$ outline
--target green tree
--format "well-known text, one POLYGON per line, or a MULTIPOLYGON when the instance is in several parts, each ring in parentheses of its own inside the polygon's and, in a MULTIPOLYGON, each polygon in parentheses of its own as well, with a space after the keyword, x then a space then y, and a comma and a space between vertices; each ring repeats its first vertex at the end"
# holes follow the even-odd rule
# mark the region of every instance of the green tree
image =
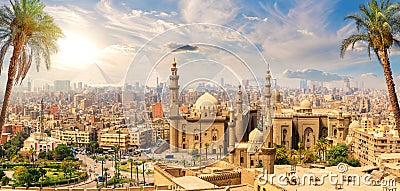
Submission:
POLYGON ((38 181, 40 177, 40 174, 38 170, 33 168, 20 167, 14 172, 13 176, 15 180, 18 185, 23 185, 27 187, 28 187, 33 183, 38 181))
POLYGON ((343 143, 344 144, 339 144, 334 146, 328 151, 327 156, 328 160, 333 160, 339 157, 347 158, 348 156, 348 149, 347 145, 343 143))
POLYGON ((54 23, 54 19, 44 11, 45 5, 39 0, 10 0, 11 7, 3 5, 0 9, 0 41, 1 45, 0 56, 0 67, 1 69, 7 51, 12 48, 12 52, 8 70, 8 76, 6 85, 6 89, 2 106, 0 117, 0 128, 4 125, 13 85, 23 81, 30 68, 32 62, 36 63, 36 68, 39 69, 40 64, 44 62, 47 69, 50 67, 50 55, 58 51, 57 40, 63 36, 61 29, 54 23))
POLYGON ((347 163, 347 158, 342 156, 339 156, 339 157, 331 159, 332 160, 328 160, 327 165, 328 166, 336 166, 340 163, 347 163))
POLYGON ((361 164, 359 160, 354 158, 349 158, 351 159, 348 159, 346 163, 353 167, 361 167, 361 164))
POLYGON ((98 149, 99 147, 99 145, 97 141, 92 141, 90 142, 89 142, 88 146, 88 150, 90 150, 93 155, 98 149))
POLYGON ((305 150, 304 153, 304 157, 303 162, 306 163, 312 163, 316 161, 317 160, 317 156, 315 154, 312 150, 305 150))
POLYGON ((277 146, 275 160, 275 164, 278 165, 284 165, 289 164, 288 155, 288 154, 285 147, 283 146, 277 146))
POLYGON ((69 156, 73 157, 73 153, 72 149, 68 147, 68 146, 64 144, 60 144, 59 146, 58 144, 53 153, 53 158, 59 161, 61 161, 68 157, 69 156))
POLYGON ((5 186, 8 185, 11 179, 8 177, 7 176, 3 176, 1 179, 1 186, 5 186))
POLYGON ((43 131, 45 132, 44 133, 49 137, 51 137, 51 132, 47 129, 43 131))
POLYGON ((8 160, 11 160, 14 156, 18 154, 19 148, 13 145, 5 151, 5 154, 8 160))
POLYGON ((397 39, 400 31, 400 26, 399 3, 391 3, 390 0, 383 0, 379 3, 375 0, 371 0, 367 5, 361 4, 358 13, 348 15, 344 18, 354 20, 357 27, 357 31, 349 37, 342 41, 340 57, 344 57, 345 53, 349 46, 354 47, 355 43, 360 42, 366 43, 368 46, 368 56, 373 51, 377 57, 383 69, 385 77, 391 105, 393 109, 395 121, 398 126, 400 123, 400 111, 391 69, 389 58, 389 51, 393 45, 400 46, 400 41, 397 39))
POLYGON ((0 179, 2 179, 5 175, 6 177, 4 170, 0 170, 0 179))

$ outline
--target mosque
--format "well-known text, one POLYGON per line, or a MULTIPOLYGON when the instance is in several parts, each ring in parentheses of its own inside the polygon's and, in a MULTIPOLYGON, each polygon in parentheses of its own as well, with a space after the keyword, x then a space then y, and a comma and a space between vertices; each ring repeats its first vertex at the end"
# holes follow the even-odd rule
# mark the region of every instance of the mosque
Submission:
POLYGON ((178 69, 174 60, 171 68, 170 83, 170 111, 169 115, 170 125, 170 153, 184 152, 187 150, 195 150, 201 153, 228 155, 227 159, 230 163, 247 168, 255 167, 262 165, 269 173, 273 173, 274 167, 275 150, 273 142, 273 137, 271 111, 273 109, 271 106, 271 78, 270 69, 267 70, 263 106, 259 103, 251 103, 249 108, 244 106, 242 88, 239 84, 238 88, 235 103, 229 101, 226 103, 218 103, 217 99, 208 92, 199 97, 187 113, 179 113, 179 103, 178 99, 179 91, 179 80, 178 69))

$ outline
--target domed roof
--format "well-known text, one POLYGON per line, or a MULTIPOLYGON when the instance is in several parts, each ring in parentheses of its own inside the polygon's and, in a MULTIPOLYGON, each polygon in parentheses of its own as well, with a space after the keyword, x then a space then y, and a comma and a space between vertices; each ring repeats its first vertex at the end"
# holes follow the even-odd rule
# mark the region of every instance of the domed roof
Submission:
POLYGON ((280 94, 279 90, 275 89, 273 91, 272 89, 272 94, 275 98, 276 102, 280 102, 280 94))
POLYGON ((209 105, 214 104, 216 107, 218 104, 218 102, 216 98, 209 93, 207 92, 206 92, 201 96, 199 97, 194 105, 195 105, 197 109, 200 109, 200 106, 205 105, 209 105))
POLYGON ((311 109, 312 105, 312 103, 307 99, 306 99, 302 101, 300 105, 300 108, 303 109, 311 109))
POLYGON ((249 137, 249 142, 258 143, 264 142, 263 141, 263 133, 257 128, 256 128, 250 132, 249 137))
POLYGON ((352 122, 349 126, 350 130, 351 129, 361 128, 361 126, 358 121, 352 121, 352 122))

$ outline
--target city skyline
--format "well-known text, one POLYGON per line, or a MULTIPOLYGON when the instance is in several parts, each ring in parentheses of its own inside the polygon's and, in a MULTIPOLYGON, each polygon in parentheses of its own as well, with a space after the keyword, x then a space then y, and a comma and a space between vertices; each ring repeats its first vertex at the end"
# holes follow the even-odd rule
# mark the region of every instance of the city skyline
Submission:
MULTIPOLYGON (((343 20, 344 16, 351 13, 357 12, 359 4, 366 1, 346 1, 342 0, 332 1, 259 1, 249 3, 225 0, 221 1, 210 0, 204 1, 165 1, 156 3, 151 1, 120 1, 112 0, 90 1, 68 1, 46 0, 46 11, 55 18, 55 22, 63 29, 66 37, 59 41, 60 52, 53 57, 51 70, 47 71, 42 67, 39 73, 34 70, 30 71, 27 78, 34 80, 38 84, 51 82, 58 79, 66 79, 76 82, 81 81, 88 84, 123 84, 125 75, 134 57, 145 43, 160 34, 179 26, 195 23, 207 23, 225 26, 236 31, 255 44, 270 66, 273 77, 278 79, 278 84, 283 87, 298 87, 300 79, 324 82, 325 86, 342 87, 343 79, 350 78, 352 83, 364 83, 365 87, 381 89, 386 88, 381 67, 374 56, 369 60, 364 44, 356 44, 355 51, 349 51, 344 59, 340 59, 339 50, 341 41, 356 29, 353 22, 343 20), (110 80, 105 79, 105 74, 110 80)), ((182 64, 183 56, 196 52, 204 53, 208 57, 213 57, 212 52, 193 46, 191 50, 190 45, 183 51, 174 52, 172 56, 177 57, 178 67, 182 64)), ((399 83, 399 67, 395 64, 400 60, 398 49, 394 48, 391 52, 392 69, 395 82, 399 83)), ((166 39, 161 49, 168 52, 178 45, 184 46, 185 39, 175 39, 171 37, 166 39)), ((230 40, 228 35, 208 38, 226 43, 230 40)), ((219 63, 230 62, 228 55, 221 55, 219 63)), ((253 67, 258 70, 265 71, 265 65, 260 64, 253 67)), ((263 72, 258 72, 256 78, 263 78, 263 72)), ((8 1, 1 0, 0 4, 9 5, 8 1)), ((0 77, 3 83, 5 76, 4 71, 0 77)), ((218 33, 220 29, 216 28, 214 32, 218 33)), ((159 81, 167 81, 161 77, 159 81)))

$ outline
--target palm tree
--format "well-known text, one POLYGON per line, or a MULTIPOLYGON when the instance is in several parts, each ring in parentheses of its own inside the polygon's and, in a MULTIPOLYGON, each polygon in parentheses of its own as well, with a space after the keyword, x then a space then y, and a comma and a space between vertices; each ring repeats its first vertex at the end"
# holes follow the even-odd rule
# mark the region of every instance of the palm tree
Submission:
POLYGON ((2 106, 0 117, 0 126, 1 128, 4 124, 13 84, 22 83, 31 66, 34 61, 38 70, 40 65, 43 61, 44 62, 48 70, 50 66, 50 55, 58 51, 57 40, 63 36, 61 29, 54 23, 54 19, 45 12, 44 11, 45 5, 39 0, 10 0, 11 8, 4 5, 0 8, 0 42, 1 46, 0 55, 0 69, 1 69, 7 51, 12 49, 12 54, 8 70, 8 76, 6 85, 6 89, 2 106))
POLYGON ((32 165, 33 169, 35 166, 34 161, 35 163, 34 158, 34 154, 36 154, 36 151, 32 148, 30 148, 29 153, 30 154, 31 154, 32 165))
POLYGON ((105 157, 100 157, 96 159, 99 160, 101 163, 101 174, 104 180, 104 161, 106 161, 105 157))
POLYGON ((118 164, 117 161, 117 156, 119 149, 119 147, 113 146, 111 148, 114 152, 114 162, 115 172, 119 180, 119 174, 117 164, 118 164))
POLYGON ((322 157, 323 161, 325 161, 326 151, 327 149, 329 144, 327 139, 324 137, 323 137, 319 139, 318 142, 319 143, 321 144, 322 157))
POLYGON ((138 167, 141 163, 141 161, 137 161, 137 159, 134 163, 136 168, 136 180, 139 185, 139 173, 138 175, 139 171, 138 167))
POLYGON ((315 153, 316 151, 318 155, 318 158, 321 158, 321 154, 322 146, 321 142, 318 141, 314 146, 315 153))
MULTIPOLYGON (((393 45, 400 46, 400 42, 397 38, 400 30, 400 15, 398 14, 400 7, 399 3, 391 3, 390 0, 381 0, 380 4, 375 0, 371 0, 367 5, 361 4, 359 13, 351 14, 345 17, 345 19, 351 19, 356 22, 357 32, 342 41, 340 56, 343 58, 348 47, 351 46, 353 49, 356 42, 365 42, 368 46, 368 52, 369 58, 371 50, 373 50, 383 68, 390 99, 394 114, 396 125, 400 125, 400 111, 390 64, 388 54, 389 56, 389 50, 393 45)), ((399 132, 400 128, 398 128, 399 132)))
MULTIPOLYGON (((107 187, 107 174, 108 168, 104 168, 104 174, 102 174, 103 180, 105 180, 105 184, 107 187)), ((103 181, 103 183, 104 183, 104 182, 103 181)), ((103 184, 103 186, 104 186, 104 185, 103 184)))
POLYGON ((299 153, 300 163, 302 162, 302 149, 304 146, 305 145, 301 142, 298 142, 298 149, 299 153))
POLYGON ((128 161, 130 164, 130 177, 132 183, 133 178, 132 171, 133 163, 133 159, 131 158, 129 158, 128 161))

